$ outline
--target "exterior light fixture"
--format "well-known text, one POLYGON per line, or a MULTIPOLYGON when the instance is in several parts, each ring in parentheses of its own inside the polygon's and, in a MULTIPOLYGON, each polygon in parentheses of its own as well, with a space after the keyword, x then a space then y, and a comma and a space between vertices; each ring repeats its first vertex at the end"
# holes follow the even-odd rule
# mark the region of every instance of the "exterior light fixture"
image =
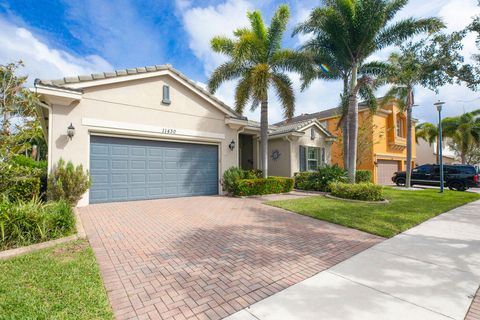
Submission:
POLYGON ((235 147, 235 142, 233 139, 228 146, 231 151, 233 151, 235 147))
POLYGON ((75 134, 75 128, 72 123, 68 126, 67 131, 67 136, 71 141, 75 134))

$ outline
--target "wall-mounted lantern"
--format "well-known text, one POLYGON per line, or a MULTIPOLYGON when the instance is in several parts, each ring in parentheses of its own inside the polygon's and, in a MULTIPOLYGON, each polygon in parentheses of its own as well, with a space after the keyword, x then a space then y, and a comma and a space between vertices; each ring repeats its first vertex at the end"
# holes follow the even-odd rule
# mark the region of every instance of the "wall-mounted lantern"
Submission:
POLYGON ((235 147, 235 142, 233 139, 228 146, 231 151, 233 151, 235 147))
POLYGON ((72 123, 68 126, 67 131, 67 136, 71 141, 75 134, 75 128, 72 123))

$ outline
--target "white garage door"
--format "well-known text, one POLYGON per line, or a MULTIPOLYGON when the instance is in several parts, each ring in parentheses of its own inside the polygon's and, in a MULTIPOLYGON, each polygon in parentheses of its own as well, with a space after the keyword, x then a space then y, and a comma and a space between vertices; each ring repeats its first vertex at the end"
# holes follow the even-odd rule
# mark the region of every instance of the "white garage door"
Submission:
POLYGON ((377 183, 379 184, 388 185, 393 183, 391 179, 394 173, 394 172, 399 171, 399 161, 393 160, 378 160, 377 163, 377 183))

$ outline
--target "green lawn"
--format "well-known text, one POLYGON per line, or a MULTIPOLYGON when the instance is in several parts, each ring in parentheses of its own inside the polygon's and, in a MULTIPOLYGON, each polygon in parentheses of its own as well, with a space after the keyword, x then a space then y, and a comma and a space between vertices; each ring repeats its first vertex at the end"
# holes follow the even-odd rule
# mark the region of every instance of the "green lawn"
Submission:
POLYGON ((390 203, 385 205, 356 203, 330 199, 320 196, 316 196, 292 200, 271 201, 267 204, 318 219, 353 228, 385 237, 391 237, 437 215, 472 201, 480 199, 480 194, 454 191, 446 191, 442 195, 435 189, 428 189, 417 191, 398 190, 390 188, 385 188, 385 194, 390 203))
POLYGON ((93 252, 86 241, 75 241, 69 243, 22 256, 6 260, 0 260, 0 319, 112 319, 113 317, 93 252))

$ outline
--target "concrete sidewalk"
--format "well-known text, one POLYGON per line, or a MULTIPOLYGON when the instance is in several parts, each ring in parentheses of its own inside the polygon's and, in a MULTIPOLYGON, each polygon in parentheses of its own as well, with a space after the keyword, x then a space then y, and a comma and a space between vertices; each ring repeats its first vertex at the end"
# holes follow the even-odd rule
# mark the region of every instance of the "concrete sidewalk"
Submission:
POLYGON ((463 320, 480 284, 480 200, 441 215, 386 241, 379 244, 333 267, 250 306, 226 319, 232 320, 327 319, 383 319, 454 319, 463 320))

